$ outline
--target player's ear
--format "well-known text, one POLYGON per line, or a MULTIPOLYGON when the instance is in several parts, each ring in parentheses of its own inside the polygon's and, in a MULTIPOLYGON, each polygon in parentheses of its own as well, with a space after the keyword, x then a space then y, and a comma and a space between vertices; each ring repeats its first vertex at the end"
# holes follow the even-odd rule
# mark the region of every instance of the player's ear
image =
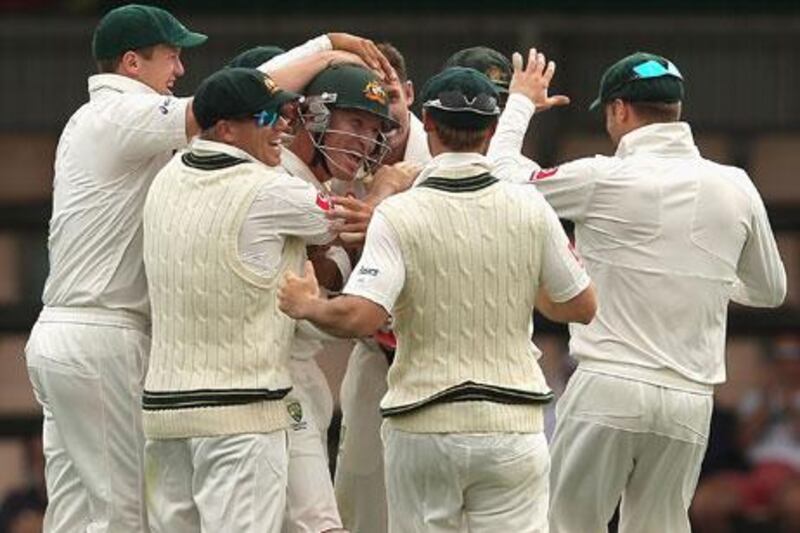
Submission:
POLYGON ((233 126, 231 122, 227 120, 218 120, 213 127, 215 138, 221 142, 228 143, 232 143, 235 139, 235 134, 233 126))
POLYGON ((134 51, 130 50, 124 53, 121 57, 118 69, 119 69, 121 74, 134 74, 138 72, 139 68, 139 57, 134 51))
POLYGON ((424 131, 428 132, 432 132, 436 130, 434 121, 428 114, 424 108, 422 111, 422 119, 424 131))
POLYGON ((407 103, 409 107, 414 103, 415 93, 413 83, 411 80, 407 80, 403 85, 403 89, 405 92, 407 103))

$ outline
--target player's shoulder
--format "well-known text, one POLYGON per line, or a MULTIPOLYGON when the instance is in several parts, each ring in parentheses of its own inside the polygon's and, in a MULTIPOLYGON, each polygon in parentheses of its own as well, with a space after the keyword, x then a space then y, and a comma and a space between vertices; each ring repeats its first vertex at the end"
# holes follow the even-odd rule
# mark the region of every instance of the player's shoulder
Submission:
POLYGON ((702 165, 703 175, 712 176, 717 179, 718 186, 727 187, 738 191, 751 199, 760 198, 759 193, 748 173, 742 168, 731 165, 718 162, 701 157, 699 165, 702 165))

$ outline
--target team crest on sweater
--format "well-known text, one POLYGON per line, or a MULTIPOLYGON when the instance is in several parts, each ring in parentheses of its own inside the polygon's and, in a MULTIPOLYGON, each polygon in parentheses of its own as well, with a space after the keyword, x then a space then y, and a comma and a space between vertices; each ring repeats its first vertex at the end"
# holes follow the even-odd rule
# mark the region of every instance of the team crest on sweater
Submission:
POLYGON ((301 430, 307 428, 307 423, 303 419, 303 412, 302 405, 297 401, 290 401, 287 405, 287 410, 292 420, 292 428, 295 430, 301 430))

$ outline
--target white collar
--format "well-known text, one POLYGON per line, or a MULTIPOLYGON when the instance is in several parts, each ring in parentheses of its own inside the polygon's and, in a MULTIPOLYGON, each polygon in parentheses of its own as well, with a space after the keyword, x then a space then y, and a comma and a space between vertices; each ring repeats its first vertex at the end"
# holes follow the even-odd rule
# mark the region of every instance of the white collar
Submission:
POLYGON ((694 142, 690 126, 684 122, 650 124, 636 129, 623 136, 619 143, 615 155, 622 158, 639 153, 655 153, 666 156, 698 156, 699 152, 694 142))
POLYGON ((459 178, 491 172, 492 167, 488 159, 483 155, 479 153, 469 152, 446 152, 440 154, 435 157, 425 166, 416 179, 414 185, 418 185, 424 181, 430 176, 459 178))
MULTIPOLYGON (((156 94, 160 94, 155 90, 141 81, 119 74, 105 73, 93 75, 88 78, 88 89, 90 96, 102 89, 109 89, 113 91, 125 93, 156 94)), ((172 95, 164 95, 166 99, 172 95)))

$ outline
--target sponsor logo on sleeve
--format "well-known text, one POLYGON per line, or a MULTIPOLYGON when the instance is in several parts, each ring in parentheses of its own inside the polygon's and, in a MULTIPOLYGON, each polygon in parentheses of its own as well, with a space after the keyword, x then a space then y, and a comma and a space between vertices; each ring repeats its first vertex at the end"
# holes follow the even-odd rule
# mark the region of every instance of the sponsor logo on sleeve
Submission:
POLYGON ((168 114, 173 101, 172 97, 167 97, 158 107, 159 111, 164 115, 168 114))
POLYGON ((375 277, 379 274, 379 270, 380 269, 363 266, 359 269, 358 274, 360 275, 371 276, 375 277))
POLYGON ((579 265, 583 266, 583 263, 575 248, 574 244, 571 240, 568 244, 568 249, 579 265))
POLYGON ((317 206, 324 211, 330 211, 333 207, 333 202, 329 195, 321 192, 317 194, 316 201, 317 206))
POLYGON ((536 181, 544 179, 551 177, 557 173, 560 167, 551 167, 553 168, 540 169, 533 172, 531 176, 530 181, 536 181))

